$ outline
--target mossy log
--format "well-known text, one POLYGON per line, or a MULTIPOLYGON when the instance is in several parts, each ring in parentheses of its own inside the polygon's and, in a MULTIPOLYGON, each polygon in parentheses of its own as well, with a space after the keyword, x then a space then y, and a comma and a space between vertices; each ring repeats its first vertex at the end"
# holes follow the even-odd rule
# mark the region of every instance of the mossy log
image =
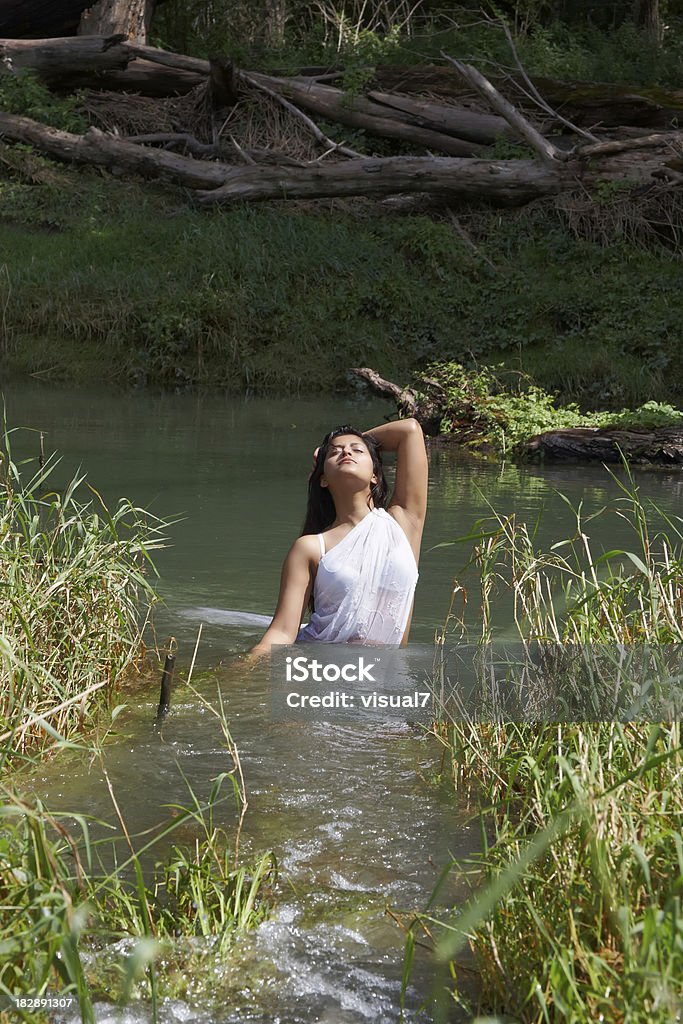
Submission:
POLYGON ((532 460, 545 459, 555 461, 594 461, 604 463, 620 463, 624 457, 628 462, 670 466, 683 464, 683 427, 663 427, 652 429, 617 427, 580 427, 546 432, 531 438, 527 445, 527 457, 532 460))

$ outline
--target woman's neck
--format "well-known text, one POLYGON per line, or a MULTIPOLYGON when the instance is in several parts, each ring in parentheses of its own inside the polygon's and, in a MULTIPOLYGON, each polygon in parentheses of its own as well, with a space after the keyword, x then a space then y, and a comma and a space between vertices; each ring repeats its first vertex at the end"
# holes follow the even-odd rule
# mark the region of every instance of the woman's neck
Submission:
POLYGON ((358 492, 353 494, 347 494, 335 499, 335 506, 336 516, 331 528, 334 528, 343 524, 357 526, 374 507, 372 500, 368 492, 358 492))

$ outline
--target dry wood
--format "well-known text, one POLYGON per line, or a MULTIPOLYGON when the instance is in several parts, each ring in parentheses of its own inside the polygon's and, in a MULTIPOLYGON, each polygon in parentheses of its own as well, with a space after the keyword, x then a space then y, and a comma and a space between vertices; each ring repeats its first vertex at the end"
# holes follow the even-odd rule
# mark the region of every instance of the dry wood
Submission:
POLYGON ((192 57, 137 43, 127 42, 124 46, 132 56, 158 65, 207 77, 210 72, 210 61, 192 57))
POLYGON ((311 82, 304 82, 293 79, 279 79, 260 74, 250 73, 249 78, 274 90, 296 104, 325 118, 385 137, 399 139, 413 145, 455 156, 474 156, 482 151, 476 144, 419 126, 412 115, 396 110, 390 111, 386 108, 363 97, 350 97, 341 90, 311 82))
POLYGON ((48 84, 74 78, 82 73, 99 72, 115 69, 126 69, 131 57, 122 44, 124 37, 121 33, 108 36, 21 40, 0 39, 0 59, 13 71, 29 69, 48 84))
POLYGON ((97 75, 81 75, 70 79, 70 83, 83 87, 115 91, 134 92, 147 96, 160 98, 185 95, 198 86, 206 84, 206 75, 168 66, 162 66, 158 63, 141 59, 132 59, 125 70, 107 71, 97 75))
POLYGON ((527 453, 530 458, 543 458, 558 461, 595 461, 613 463, 621 462, 623 456, 630 462, 670 465, 683 463, 683 428, 677 427, 658 428, 653 430, 640 430, 611 427, 597 428, 585 427, 546 432, 536 436, 528 442, 527 453))
POLYGON ((128 39, 145 44, 147 39, 156 0, 99 0, 92 7, 88 7, 83 13, 78 28, 78 34, 100 36, 119 33, 128 39))
POLYGON ((419 125, 433 130, 450 134, 468 141, 486 145, 494 143, 498 137, 515 137, 507 121, 502 117, 480 113, 466 109, 374 90, 368 93, 368 98, 381 105, 397 111, 413 115, 419 125))
POLYGON ((231 170, 222 186, 212 191, 199 191, 200 202, 206 204, 275 199, 291 199, 354 196, 383 197, 402 192, 436 193, 454 197, 485 199, 492 202, 507 204, 520 204, 543 195, 555 194, 563 188, 562 176, 550 168, 545 168, 535 161, 520 160, 491 162, 465 158, 425 157, 371 158, 351 160, 332 165, 320 165, 289 169, 260 167, 238 168, 231 170))
POLYGON ((244 81, 273 98, 297 118, 302 121, 317 140, 328 147, 328 153, 335 150, 344 155, 352 157, 360 157, 359 153, 351 148, 335 142, 323 133, 321 129, 306 115, 296 106, 275 90, 252 76, 242 72, 240 77, 244 81))
POLYGON ((423 379, 423 384, 434 393, 434 397, 423 396, 419 398, 411 388, 404 388, 380 376, 373 368, 353 368, 348 371, 364 380, 375 394, 395 401, 399 416, 413 416, 418 420, 427 436, 436 436, 439 432, 441 420, 443 420, 444 390, 437 382, 423 379))
POLYGON ((589 157, 606 156, 622 152, 646 148, 671 146, 680 148, 683 144, 683 131, 663 133, 657 133, 625 140, 614 140, 583 146, 576 150, 575 155, 582 157, 589 157))
POLYGON ((532 149, 544 163, 552 165, 566 158, 565 154, 550 143, 536 130, 524 116, 519 113, 478 70, 447 55, 443 54, 480 96, 509 123, 511 127, 532 149))
POLYGON ((222 184, 233 169, 230 165, 200 160, 142 146, 91 128, 82 136, 48 127, 30 119, 0 112, 0 137, 29 144, 52 156, 71 162, 93 164, 115 170, 133 172, 149 178, 164 177, 194 189, 214 188, 222 184))
POLYGON ((417 411, 417 403, 415 394, 411 389, 403 388, 396 384, 383 378, 372 368, 365 367, 361 368, 351 368, 348 372, 362 379, 370 386, 372 391, 382 397, 387 397, 395 400, 402 415, 415 416, 417 411))

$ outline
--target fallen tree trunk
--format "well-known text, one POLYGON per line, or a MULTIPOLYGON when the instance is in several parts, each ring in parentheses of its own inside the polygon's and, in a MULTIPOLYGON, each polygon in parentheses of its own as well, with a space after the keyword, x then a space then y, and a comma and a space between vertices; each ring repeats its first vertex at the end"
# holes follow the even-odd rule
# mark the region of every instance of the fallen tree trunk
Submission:
POLYGON ((194 189, 215 188, 223 184, 233 169, 231 165, 211 161, 197 160, 166 151, 149 148, 91 128, 82 136, 43 125, 30 119, 0 112, 0 137, 29 144, 53 157, 70 162, 103 166, 111 170, 133 172, 147 178, 165 178, 194 189))
POLYGON ((205 205, 229 202, 281 199, 323 198, 349 196, 384 197, 400 192, 440 194, 468 199, 478 198, 505 205, 519 205, 538 197, 558 193, 562 187, 562 177, 552 169, 542 167, 534 161, 522 160, 493 162, 466 158, 394 157, 388 158, 349 160, 342 163, 292 168, 246 167, 233 169, 223 185, 213 191, 199 191, 199 200, 205 205))
POLYGON ((0 137, 32 145, 50 155, 70 162, 87 163, 134 172, 147 177, 164 177, 197 190, 200 201, 206 204, 245 200, 341 195, 367 195, 384 196, 403 191, 438 192, 454 195, 484 196, 494 201, 513 203, 557 191, 561 182, 553 171, 541 167, 533 161, 475 161, 463 158, 395 158, 350 160, 339 164, 299 167, 234 166, 224 163, 194 159, 143 146, 91 128, 82 136, 48 127, 30 119, 0 112, 0 137))
POLYGON ((270 94, 300 119, 320 144, 352 158, 346 162, 321 162, 319 158, 299 167, 257 166, 231 136, 234 148, 252 165, 246 167, 191 159, 149 149, 93 129, 82 137, 58 131, 25 118, 0 115, 0 133, 9 139, 32 144, 52 156, 168 178, 197 190, 202 204, 277 199, 308 199, 356 196, 385 197, 402 193, 428 193, 469 200, 478 199, 502 205, 519 205, 539 197, 574 189, 578 178, 585 184, 607 178, 649 181, 658 176, 673 186, 683 183, 682 164, 675 154, 683 145, 683 132, 578 146, 568 152, 552 144, 476 70, 449 58, 467 80, 501 115, 488 121, 507 122, 510 132, 522 137, 537 155, 537 160, 480 160, 471 156, 478 146, 410 123, 419 117, 400 102, 387 119, 374 114, 390 108, 358 96, 347 101, 342 91, 308 82, 236 73, 231 64, 203 61, 120 41, 120 36, 37 41, 34 45, 21 41, 0 41, 0 53, 21 69, 27 58, 48 77, 54 70, 61 75, 76 53, 81 64, 100 69, 105 61, 120 65, 119 71, 93 71, 96 75, 129 74, 131 64, 145 65, 166 75, 188 75, 209 83, 212 103, 236 103, 238 83, 251 85, 270 94), (428 147, 458 153, 464 148, 468 156, 360 158, 353 150, 333 142, 299 109, 299 105, 331 118, 428 147))
MULTIPOLYGON (((604 128, 629 126, 664 130, 683 118, 683 90, 658 86, 653 88, 601 82, 571 82, 540 76, 530 76, 531 83, 549 104, 578 126, 589 127, 599 124, 604 128)), ((471 92, 454 68, 438 65, 419 65, 410 67, 385 66, 376 69, 375 77, 382 91, 415 94, 431 93, 454 100, 464 100, 471 92)), ((523 87, 524 83, 514 74, 508 78, 508 82, 523 87)), ((493 75, 490 80, 503 89, 504 82, 493 75)))
MULTIPOLYGON (((0 137, 29 144, 53 157, 72 162, 93 164, 140 174, 146 177, 163 177, 196 190, 201 203, 208 205, 227 202, 346 196, 384 197, 403 192, 437 194, 471 200, 478 199, 504 205, 522 204, 538 197, 555 194, 574 186, 573 168, 565 164, 549 166, 533 160, 484 161, 465 158, 417 157, 364 158, 329 164, 316 163, 301 167, 239 166, 207 160, 197 160, 146 147, 91 128, 82 136, 49 127, 27 118, 0 113, 0 137)), ((592 173, 604 178, 604 167, 601 163, 592 173)))
POLYGON ((418 146, 456 156, 475 156, 481 154, 481 149, 476 143, 422 126, 420 119, 413 113, 379 104, 360 96, 350 96, 337 88, 295 79, 281 79, 251 72, 249 77, 286 97, 297 105, 317 115, 354 128, 359 128, 384 137, 394 138, 418 146))
POLYGON ((530 439, 527 445, 527 456, 531 459, 546 459, 556 461, 596 461, 605 463, 620 463, 624 457, 628 462, 662 465, 683 465, 683 427, 664 427, 651 430, 628 428, 605 427, 601 428, 576 428, 545 432, 530 439))
MULTIPOLYGON (((683 465, 683 426, 646 429, 622 427, 584 427, 550 431, 534 436, 527 441, 522 456, 532 460, 546 459, 556 461, 596 461, 604 463, 620 463, 624 457, 629 462, 658 465, 683 465)), ((383 378, 372 368, 353 368, 348 371, 365 381, 376 395, 395 401, 400 416, 415 416, 427 436, 438 436, 466 445, 474 439, 481 441, 481 430, 476 427, 476 408, 472 406, 472 418, 462 417, 462 428, 447 435, 440 435, 440 423, 450 411, 449 397, 442 385, 423 376, 420 378, 419 393, 410 388, 404 388, 383 378)))
POLYGON ((378 91, 372 91, 367 94, 369 99, 389 110, 412 115, 421 126, 436 131, 450 134, 468 141, 485 145, 494 143, 498 137, 515 138, 509 125, 504 118, 465 109, 378 91))
POLYGON ((121 33, 107 36, 28 40, 0 39, 0 58, 12 71, 31 70, 47 85, 60 84, 70 77, 87 75, 92 72, 126 69, 132 57, 121 44, 125 38, 121 33))

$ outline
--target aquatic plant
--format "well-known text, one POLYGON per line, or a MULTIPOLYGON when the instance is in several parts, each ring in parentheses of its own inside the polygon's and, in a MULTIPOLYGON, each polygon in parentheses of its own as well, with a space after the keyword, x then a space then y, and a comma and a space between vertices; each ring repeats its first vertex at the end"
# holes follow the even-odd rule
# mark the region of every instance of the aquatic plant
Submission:
MULTIPOLYGON (((202 802, 190 789, 190 804, 174 807, 174 816, 154 830, 154 836, 130 836, 123 821, 127 855, 119 856, 116 839, 94 839, 91 820, 72 812, 52 814, 39 802, 25 800, 4 787, 0 791, 0 889, 2 896, 0 907, 0 996, 51 995, 55 998, 72 998, 84 1024, 96 1021, 92 1004, 97 997, 124 1003, 134 997, 151 999, 152 1020, 156 1020, 159 1001, 166 996, 211 999, 218 980, 216 964, 222 962, 236 935, 260 922, 267 910, 267 894, 277 870, 270 852, 235 865, 228 835, 213 820, 234 797, 220 793, 228 772, 217 778, 207 800, 202 802), (196 836, 193 844, 175 843, 150 873, 143 870, 143 861, 160 844, 167 845, 176 830, 191 825, 196 836)), ((36 1015, 21 1012, 21 1019, 34 1020, 36 1015)))
POLYGON ((108 702, 116 682, 143 656, 142 630, 156 595, 143 570, 153 567, 149 552, 163 545, 163 532, 168 524, 122 499, 112 513, 93 487, 88 487, 93 500, 83 502, 78 496, 84 488, 85 476, 77 476, 61 490, 53 483, 60 460, 50 456, 41 467, 21 467, 12 459, 11 432, 6 431, 0 455, 0 720, 0 763, 7 768, 10 762, 59 738, 65 739, 91 722, 94 710, 108 702))
MULTIPOLYGON (((452 998, 465 1003, 462 984, 467 968, 459 956, 468 942, 474 953, 481 980, 480 1011, 513 1015, 522 1022, 609 1020, 663 1024, 677 1018, 683 998, 683 950, 680 901, 683 888, 683 753, 680 723, 606 722, 488 723, 460 719, 435 725, 435 734, 449 756, 454 787, 481 806, 482 854, 468 862, 450 866, 470 873, 474 892, 469 905, 446 920, 420 914, 411 932, 423 924, 435 935, 437 957, 449 972, 452 998)), ((507 593, 513 603, 515 629, 521 641, 533 637, 555 641, 646 643, 680 642, 683 583, 683 546, 679 520, 663 516, 673 536, 653 530, 654 507, 643 503, 631 478, 613 508, 601 509, 595 516, 617 515, 630 525, 638 542, 631 551, 592 552, 580 508, 576 510, 576 533, 542 552, 534 546, 533 532, 513 517, 493 515, 487 529, 480 523, 471 562, 479 567, 484 641, 495 635, 497 608, 494 592, 507 593)))

